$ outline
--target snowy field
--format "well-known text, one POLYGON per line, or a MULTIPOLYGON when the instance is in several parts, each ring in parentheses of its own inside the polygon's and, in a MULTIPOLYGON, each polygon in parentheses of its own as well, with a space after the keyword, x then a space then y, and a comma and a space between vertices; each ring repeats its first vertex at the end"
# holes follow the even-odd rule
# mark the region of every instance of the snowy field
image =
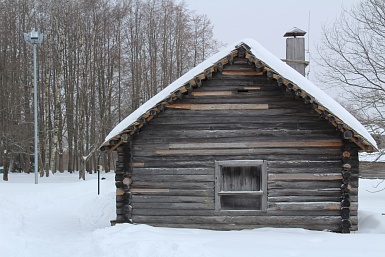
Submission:
POLYGON ((351 234, 341 234, 311 231, 300 229, 276 229, 268 228, 238 231, 213 231, 193 229, 180 229, 156 228, 144 225, 136 225, 122 224, 111 227, 109 221, 115 218, 115 190, 113 174, 101 174, 106 179, 101 181, 101 194, 97 196, 97 175, 88 175, 87 181, 78 181, 78 174, 60 174, 52 175, 48 178, 39 178, 39 185, 34 185, 34 174, 10 174, 8 182, 0 181, 0 257, 7 257, 69 257, 92 256, 163 257, 179 257, 194 256, 211 257, 276 256, 331 257, 335 256, 364 257, 385 257, 385 189, 385 184, 378 180, 360 180, 359 231, 351 234))

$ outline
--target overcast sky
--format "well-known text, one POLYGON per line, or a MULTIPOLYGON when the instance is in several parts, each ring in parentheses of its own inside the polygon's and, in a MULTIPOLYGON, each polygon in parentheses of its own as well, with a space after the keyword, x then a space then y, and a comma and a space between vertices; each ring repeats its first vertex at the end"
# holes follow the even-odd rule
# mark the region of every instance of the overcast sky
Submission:
MULTIPOLYGON (((281 59, 285 58, 285 38, 283 38, 284 33, 291 30, 293 27, 297 27, 307 32, 305 37, 307 49, 309 47, 312 58, 317 58, 316 48, 315 47, 321 38, 322 26, 332 24, 341 13, 342 7, 349 9, 352 5, 360 2, 360 0, 184 0, 187 5, 188 9, 193 10, 200 14, 206 14, 214 25, 214 34, 215 38, 228 45, 245 38, 251 38, 255 39, 271 52, 281 59), (310 23, 309 20, 309 12, 310 14, 310 23)), ((317 68, 314 62, 311 62, 310 69, 310 79, 315 80, 313 70, 317 68)), ((305 58, 309 59, 308 54, 305 58)))

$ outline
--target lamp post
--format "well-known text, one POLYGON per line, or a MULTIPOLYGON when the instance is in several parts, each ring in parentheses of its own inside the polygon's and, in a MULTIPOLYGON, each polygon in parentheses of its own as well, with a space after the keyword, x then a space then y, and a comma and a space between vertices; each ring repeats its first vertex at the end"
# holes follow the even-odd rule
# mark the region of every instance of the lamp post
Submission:
POLYGON ((38 184, 38 129, 37 108, 37 79, 36 58, 36 46, 37 44, 41 44, 43 40, 43 36, 42 32, 40 35, 35 29, 28 33, 24 33, 24 40, 28 43, 33 45, 33 52, 34 74, 34 164, 35 180, 35 184, 38 184))

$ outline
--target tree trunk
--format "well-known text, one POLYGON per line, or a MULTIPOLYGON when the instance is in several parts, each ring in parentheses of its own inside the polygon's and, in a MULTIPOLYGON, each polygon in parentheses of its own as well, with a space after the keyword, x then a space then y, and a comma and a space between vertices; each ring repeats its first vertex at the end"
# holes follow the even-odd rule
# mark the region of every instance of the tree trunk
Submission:
MULTIPOLYGON (((4 156, 4 164, 3 169, 4 167, 3 174, 3 179, 4 181, 8 181, 8 160, 7 156, 4 156)), ((6 155, 6 154, 7 153, 3 154, 6 155)))
POLYGON ((26 148, 27 153, 25 155, 25 161, 24 172, 29 174, 31 170, 31 163, 30 159, 31 155, 30 148, 31 147, 26 148))
POLYGON ((40 177, 44 177, 44 170, 45 172, 47 177, 49 176, 50 162, 50 111, 50 107, 49 84, 50 79, 49 78, 50 76, 47 72, 46 76, 44 93, 45 97, 45 101, 44 122, 45 120, 44 127, 44 136, 45 134, 44 141, 44 147, 45 151, 44 160, 44 168, 40 173, 40 177))

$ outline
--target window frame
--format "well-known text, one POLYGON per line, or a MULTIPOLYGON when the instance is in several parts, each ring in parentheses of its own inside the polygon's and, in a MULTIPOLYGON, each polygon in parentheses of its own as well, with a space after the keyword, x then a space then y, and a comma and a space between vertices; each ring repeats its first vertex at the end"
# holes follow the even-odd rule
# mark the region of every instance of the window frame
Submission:
POLYGON ((215 211, 228 211, 232 212, 237 211, 246 212, 244 211, 251 212, 249 211, 259 212, 267 210, 267 160, 226 160, 224 161, 215 161, 215 211), (260 183, 261 183, 259 191, 221 191, 222 187, 223 177, 222 167, 251 167, 253 166, 257 166, 261 167, 261 173, 260 175, 261 179, 260 183), (257 210, 253 209, 247 210, 236 210, 222 209, 221 200, 221 195, 253 195, 261 197, 261 208, 257 210))

